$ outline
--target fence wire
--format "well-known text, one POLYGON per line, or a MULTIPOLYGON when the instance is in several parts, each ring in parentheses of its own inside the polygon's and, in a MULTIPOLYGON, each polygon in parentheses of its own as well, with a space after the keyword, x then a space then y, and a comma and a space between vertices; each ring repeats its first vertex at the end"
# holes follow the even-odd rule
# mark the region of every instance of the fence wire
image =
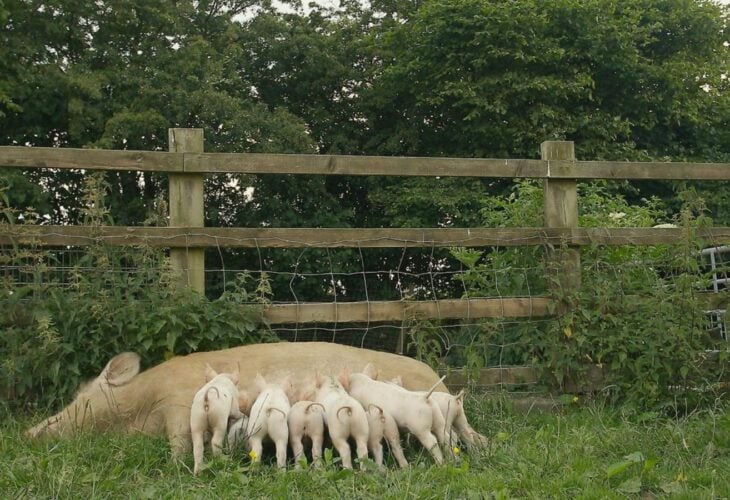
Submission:
MULTIPOLYGON (((248 299, 241 304, 260 304, 261 298, 252 290, 262 283, 267 283, 267 303, 300 306, 314 302, 335 304, 364 303, 369 307, 379 301, 437 301, 449 299, 510 299, 516 297, 544 297, 552 293, 543 257, 551 249, 542 247, 473 250, 438 248, 413 248, 406 240, 401 248, 286 249, 270 248, 214 248, 206 251, 206 294, 213 301, 228 290, 241 286, 240 276, 247 276, 248 299)), ((555 318, 533 315, 523 318, 456 319, 403 317, 399 320, 381 321, 368 313, 366 321, 274 324, 269 326, 280 339, 294 342, 327 341, 416 356, 443 367, 513 368, 531 366, 526 332, 541 332, 555 318)), ((102 247, 24 248, 0 246, 0 274, 6 287, 71 287, 82 276, 106 277, 110 286, 122 286, 127 279, 148 279, 151 286, 167 272, 166 251, 147 248, 102 247)), ((657 250, 634 247, 587 248, 583 250, 584 288, 593 286, 585 278, 600 275, 621 284, 623 297, 629 301, 638 293, 649 297, 677 286, 675 278, 686 275, 688 263, 693 263, 696 279, 692 287, 698 292, 719 292, 727 287, 730 255, 726 247, 712 251, 694 251, 686 260, 686 251, 668 252, 664 245, 657 250), (654 288, 646 289, 646 281, 652 281, 654 288)), ((537 379, 515 377, 500 371, 495 378, 478 383, 487 388, 505 387, 529 392, 537 389, 537 379)), ((714 339, 727 341, 724 309, 707 309, 707 331, 714 339)), ((656 303, 656 312, 661 312, 662 303, 656 303)))

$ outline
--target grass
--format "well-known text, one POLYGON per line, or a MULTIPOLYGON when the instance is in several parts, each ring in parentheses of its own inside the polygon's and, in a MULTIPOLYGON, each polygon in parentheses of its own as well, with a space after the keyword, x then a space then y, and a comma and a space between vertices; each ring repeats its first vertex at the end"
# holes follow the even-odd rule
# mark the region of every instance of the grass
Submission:
POLYGON ((166 440, 134 435, 82 435, 55 441, 28 441, 21 432, 35 419, 8 415, 0 426, 0 498, 8 498, 340 498, 627 498, 730 498, 730 412, 723 408, 678 419, 663 419, 650 414, 628 415, 620 409, 573 405, 559 414, 517 414, 503 398, 481 398, 468 399, 467 412, 474 427, 489 436, 492 442, 486 451, 461 451, 459 461, 437 468, 415 444, 405 449, 412 466, 404 471, 391 467, 385 472, 373 470, 351 472, 339 469, 336 458, 320 470, 278 472, 272 465, 251 467, 243 451, 212 461, 206 456, 208 466, 198 478, 191 475, 192 455, 173 461, 166 440))

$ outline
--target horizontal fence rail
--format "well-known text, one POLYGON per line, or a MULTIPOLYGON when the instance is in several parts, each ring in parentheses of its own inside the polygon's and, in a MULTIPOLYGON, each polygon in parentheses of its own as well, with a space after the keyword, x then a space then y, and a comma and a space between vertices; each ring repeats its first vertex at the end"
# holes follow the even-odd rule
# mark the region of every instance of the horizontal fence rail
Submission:
POLYGON ((508 298, 447 299, 428 301, 404 301, 334 302, 321 303, 275 304, 268 306, 264 309, 264 318, 271 324, 356 322, 361 323, 391 321, 426 318, 451 319, 516 318, 528 318, 549 316, 555 313, 558 305, 555 300, 544 297, 512 297, 508 298))
POLYGON ((296 154, 217 153, 198 153, 131 151, 61 148, 36 148, 13 146, 0 146, 0 166, 35 168, 114 170, 128 170, 175 173, 315 174, 320 175, 363 175, 414 176, 542 178, 549 179, 684 180, 730 180, 730 163, 648 162, 619 162, 563 160, 397 157, 296 154))
MULTIPOLYGON (((475 374, 473 370, 457 369, 440 370, 440 373, 447 375, 446 382, 449 388, 453 390, 466 387, 481 390, 487 392, 506 388, 512 390, 516 387, 534 385, 545 381, 540 369, 526 366, 508 366, 504 367, 482 368, 475 374)), ((604 387, 607 370, 594 365, 588 365, 580 376, 568 377, 563 382, 563 393, 575 393, 592 392, 604 387)), ((528 412, 533 410, 530 406, 525 407, 523 402, 523 410, 528 412)), ((554 402, 547 408, 556 408, 560 406, 554 402)), ((526 401, 528 406, 531 401, 526 401)))
POLYGON ((183 153, 86 149, 62 148, 34 148, 11 146, 0 146, 0 166, 13 167, 68 169, 79 169, 132 171, 183 172, 183 153))
POLYGON ((364 229, 316 228, 208 228, 113 226, 92 227, 86 226, 25 226, 0 224, 0 244, 31 244, 41 246, 86 246, 102 243, 114 246, 132 246, 200 248, 362 248, 501 247, 542 245, 555 246, 606 246, 676 244, 688 236, 701 239, 713 244, 730 243, 730 228, 722 227, 694 228, 690 236, 685 228, 479 228, 472 229, 452 228, 429 229, 397 228, 364 229))
POLYGON ((463 388, 473 388, 487 391, 504 388, 504 387, 511 388, 524 385, 533 385, 540 382, 539 370, 533 367, 511 366, 508 367, 483 368, 474 376, 475 374, 463 369, 456 369, 444 370, 441 373, 447 376, 446 381, 448 387, 454 391, 463 388))

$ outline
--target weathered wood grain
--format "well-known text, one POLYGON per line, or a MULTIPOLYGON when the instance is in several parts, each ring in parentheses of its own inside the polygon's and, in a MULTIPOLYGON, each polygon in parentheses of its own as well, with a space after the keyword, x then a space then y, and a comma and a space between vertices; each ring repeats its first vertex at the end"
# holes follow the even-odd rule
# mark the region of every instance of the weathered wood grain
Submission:
POLYGON ((0 166, 9 167, 72 169, 152 171, 163 172, 183 172, 183 153, 170 152, 131 151, 115 150, 60 148, 37 148, 10 146, 0 146, 0 166))
MULTIPOLYGON (((541 245, 611 246, 632 245, 678 244, 687 236, 683 228, 487 228, 465 229, 441 228, 426 229, 392 228, 371 229, 345 228, 223 228, 112 226, 93 227, 85 226, 44 226, 0 224, 0 244, 32 244, 40 246, 86 246, 102 242, 113 246, 133 246, 201 248, 333 248, 502 247, 541 245)), ((725 227, 695 228, 692 235, 709 245, 730 244, 730 228, 725 227)))
POLYGON ((525 318, 549 316, 554 312, 555 304, 553 300, 545 297, 504 297, 506 298, 448 299, 433 301, 386 301, 323 303, 275 304, 264 309, 264 318, 271 324, 360 322, 400 321, 411 318, 432 319, 446 319, 511 318, 525 318))
MULTIPOLYGON (((204 179, 202 174, 178 173, 169 173, 169 205, 170 225, 174 227, 186 227, 203 229, 204 223, 204 179)), ((190 248, 186 243, 170 249, 171 266, 179 272, 184 284, 201 294, 205 294, 205 253, 203 248, 190 248)), ((198 153, 203 151, 204 144, 203 129, 174 129, 169 129, 169 147, 171 152, 178 153, 198 153)))
MULTIPOLYGON (((574 229, 578 227, 578 204, 577 181, 573 179, 557 179, 549 178, 543 180, 544 218, 544 223, 547 228, 574 229)), ((550 250, 547 255, 548 263, 548 270, 551 286, 558 289, 562 293, 579 290, 581 281, 580 251, 571 243, 569 247, 562 247, 550 250)), ((570 141, 546 141, 541 144, 541 158, 548 162, 554 160, 575 160, 574 143, 570 141)))
POLYGON ((503 159, 363 156, 287 154, 175 152, 123 151, 113 150, 0 146, 0 166, 34 168, 86 169, 205 173, 300 174, 343 175, 434 176, 460 176, 500 178, 603 179, 730 180, 730 163, 670 162, 631 162, 583 161, 560 159, 503 159))

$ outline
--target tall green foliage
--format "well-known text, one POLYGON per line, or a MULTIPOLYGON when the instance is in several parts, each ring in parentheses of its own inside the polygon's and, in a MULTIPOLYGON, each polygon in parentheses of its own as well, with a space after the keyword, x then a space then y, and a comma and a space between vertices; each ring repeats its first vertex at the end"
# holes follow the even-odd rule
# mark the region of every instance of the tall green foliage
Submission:
MULTIPOLYGON (((545 367, 546 381, 562 387, 574 386, 597 369, 603 372, 602 388, 615 400, 632 403, 644 408, 691 407, 713 401, 722 393, 729 358, 723 340, 718 346, 707 331, 708 321, 701 292, 707 288, 699 252, 702 243, 695 238, 693 228, 709 224, 702 201, 691 191, 683 192, 684 208, 676 221, 687 233, 677 245, 600 247, 584 247, 581 252, 581 270, 582 286, 579 291, 564 291, 547 281, 544 250, 516 249, 486 252, 458 249, 453 253, 468 269, 459 279, 464 283, 468 296, 509 296, 549 294, 566 306, 554 319, 511 322, 494 320, 467 326, 451 339, 457 347, 451 354, 455 363, 475 367, 527 363, 545 367)), ((607 190, 605 184, 580 184, 580 225, 587 227, 650 227, 666 215, 658 199, 645 200, 639 205, 628 204, 622 197, 607 190)), ((507 199, 489 201, 485 219, 493 226, 519 226, 535 224, 542 201, 542 190, 530 182, 521 182, 507 199)))
POLYGON ((582 1, 566 0, 538 1, 437 0, 424 3, 405 23, 388 31, 384 38, 389 58, 382 61, 382 75, 364 94, 374 137, 379 137, 383 153, 507 157, 533 157, 539 143, 549 139, 573 139, 582 158, 698 157, 710 159, 726 147, 715 141, 727 119, 727 78, 726 24, 720 7, 711 3, 684 0, 582 1))
MULTIPOLYGON (((65 2, 54 0, 4 0, 0 12, 5 27, 0 50, 0 144, 166 150, 168 127, 204 127, 207 151, 295 152, 472 157, 537 157, 539 142, 554 138, 574 140, 580 159, 666 158, 728 161, 730 104, 727 92, 727 11, 714 3, 696 0, 546 1, 459 0, 354 2, 283 13, 264 3, 242 16, 252 1, 183 2, 124 0, 65 2)), ((468 226, 479 222, 474 215, 482 197, 503 194, 509 185, 502 181, 462 179, 379 178, 215 175, 206 180, 207 226, 309 226, 313 227, 468 226)), ((26 183, 15 178, 10 202, 16 207, 32 206, 55 222, 79 222, 82 178, 78 172, 25 172, 26 183)), ((110 206, 117 224, 141 224, 166 189, 166 179, 158 175, 115 172, 108 176, 110 206)), ((705 188, 720 221, 729 221, 722 188, 714 184, 705 188)), ((662 183, 641 185, 633 201, 654 193, 668 199, 676 195, 662 183)), ((259 258, 229 257, 228 268, 255 268, 259 258)), ((277 251, 269 255, 287 269, 296 265, 296 258, 277 251)), ((308 256, 312 269, 329 268, 327 255, 308 256)), ((383 266, 383 259, 365 254, 366 267, 383 266)), ((397 266, 400 256, 397 251, 387 258, 387 268, 397 266)), ((359 254, 342 258, 348 266, 359 266, 359 254)), ((667 205, 678 211, 679 201, 667 205)))
MULTIPOLYGON (((276 339, 263 324, 259 304, 267 301, 269 293, 266 275, 256 283, 245 275, 239 275, 216 301, 211 301, 181 286, 163 253, 149 248, 121 249, 93 244, 81 254, 68 254, 63 250, 43 250, 31 247, 5 248, 0 254, 0 265, 7 270, 0 284, 0 391, 13 407, 36 405, 43 407, 53 406, 69 398, 82 380, 95 376, 111 357, 122 351, 136 351, 146 365, 155 364, 169 357, 201 350, 211 350, 276 339)), ((86 224, 108 223, 109 214, 103 206, 104 182, 102 176, 93 176, 86 186, 86 224)), ((1 223, 12 234, 11 217, 1 223)), ((11 210, 3 210, 12 217, 11 210)))
MULTIPOLYGON (((371 154, 429 156, 537 158, 542 140, 574 140, 579 159, 611 159, 729 161, 730 97, 728 90, 727 7, 703 1, 674 0, 582 1, 569 0, 539 1, 437 0, 424 2, 395 24, 384 23, 368 32, 371 43, 362 50, 372 55, 371 82, 361 90, 358 106, 368 128, 363 149, 371 154)), ((467 225, 475 190, 482 195, 504 194, 505 184, 452 181, 452 197, 443 197, 420 178, 377 183, 369 192, 378 209, 398 215, 396 220, 416 220, 423 211, 419 204, 408 210, 401 201, 417 192, 423 204, 432 196, 437 200, 426 213, 436 215, 441 224, 467 225), (449 198, 456 207, 440 202, 449 198)), ((681 204, 668 183, 637 183, 633 202, 655 194, 669 201, 668 207, 676 212, 681 204)), ((724 188, 716 183, 703 186, 722 224, 727 222, 724 188)))
MULTIPOLYGON (((0 97, 4 91, 13 104, 0 118, 0 144, 154 150, 168 149, 168 127, 204 127, 207 151, 310 152, 314 150, 303 121, 278 104, 270 107, 260 102, 247 76, 238 69, 238 61, 245 55, 239 42, 242 27, 230 20, 251 2, 225 1, 217 2, 112 0, 100 3, 86 0, 74 3, 51 1, 9 2, 2 63, 13 64, 11 70, 0 74, 0 97)), ((155 197, 166 189, 166 180, 152 174, 116 173, 110 176, 111 195, 108 200, 118 224, 141 224, 155 197)), ((35 170, 26 175, 55 194, 49 215, 54 222, 77 222, 80 206, 77 199, 83 184, 79 173, 67 171, 51 174, 35 170)))

